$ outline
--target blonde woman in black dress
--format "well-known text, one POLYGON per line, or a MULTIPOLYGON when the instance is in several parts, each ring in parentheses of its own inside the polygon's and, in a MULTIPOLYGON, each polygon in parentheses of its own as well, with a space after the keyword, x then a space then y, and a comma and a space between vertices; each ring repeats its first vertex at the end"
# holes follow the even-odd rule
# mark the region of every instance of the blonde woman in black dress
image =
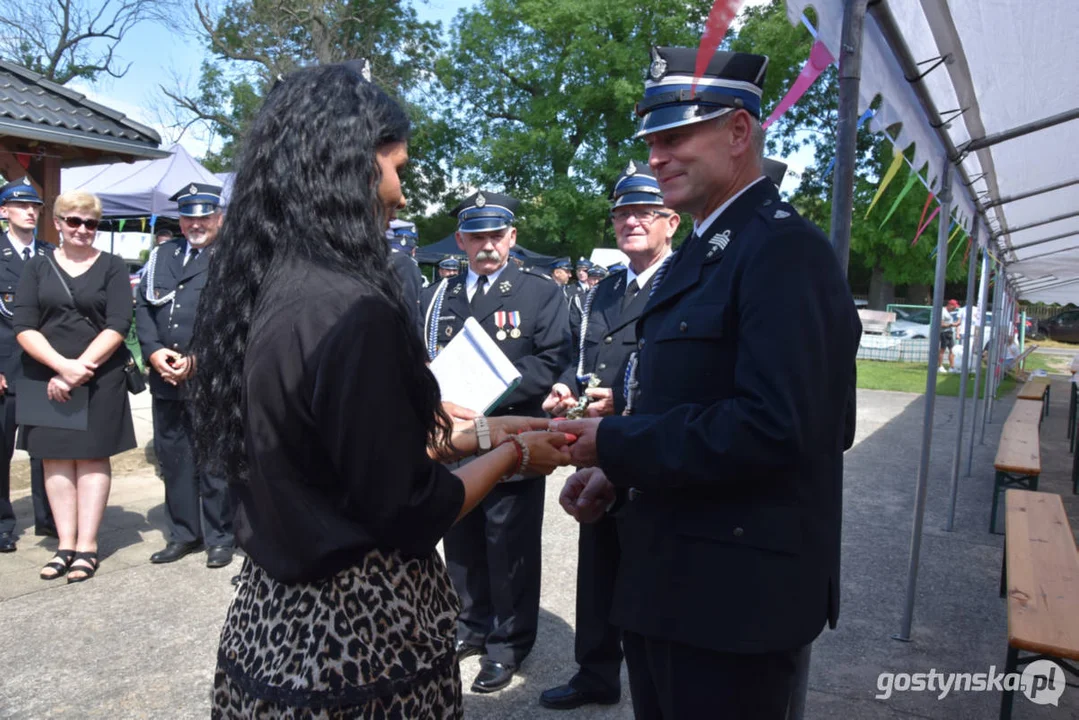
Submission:
POLYGON ((47 495, 55 517, 60 549, 39 574, 46 581, 67 574, 69 583, 91 579, 98 568, 97 537, 111 485, 111 456, 136 446, 124 374, 128 352, 121 347, 131 324, 132 304, 127 266, 121 258, 95 249, 93 244, 102 206, 97 196, 76 190, 57 197, 52 213, 61 238, 61 246, 52 254, 30 258, 17 287, 13 323, 23 354, 24 378, 46 384, 48 399, 58 402, 69 402, 72 390, 85 385, 89 392, 88 423, 86 431, 27 425, 19 427, 18 447, 43 460, 47 495))

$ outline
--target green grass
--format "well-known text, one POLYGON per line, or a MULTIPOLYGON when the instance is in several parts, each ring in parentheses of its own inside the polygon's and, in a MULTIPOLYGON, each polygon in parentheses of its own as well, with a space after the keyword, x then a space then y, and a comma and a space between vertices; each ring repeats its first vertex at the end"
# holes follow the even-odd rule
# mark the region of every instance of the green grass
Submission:
POLYGON ((1032 372, 1039 369, 1044 370, 1051 374, 1071 375, 1070 365, 1072 358, 1069 356, 1061 355, 1040 354, 1036 352, 1031 354, 1024 360, 1024 369, 1028 372, 1032 372))
MULTIPOLYGON (((924 393, 926 388, 927 367, 923 364, 864 360, 857 360, 858 387, 864 389, 884 390, 915 393, 924 393)), ((938 395, 958 397, 961 379, 959 374, 937 374, 936 391, 938 395)), ((1010 392, 1015 387, 1015 380, 1007 376, 1001 383, 1000 390, 1002 394, 1010 392)), ((970 376, 967 387, 967 397, 974 397, 974 377, 970 376)), ((985 371, 983 367, 982 389, 978 392, 981 398, 985 383, 985 371)))

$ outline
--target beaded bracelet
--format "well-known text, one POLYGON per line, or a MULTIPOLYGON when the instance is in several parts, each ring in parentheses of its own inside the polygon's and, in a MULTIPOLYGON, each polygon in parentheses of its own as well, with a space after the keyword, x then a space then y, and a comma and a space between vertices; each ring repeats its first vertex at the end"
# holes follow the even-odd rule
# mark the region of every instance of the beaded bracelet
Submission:
POLYGON ((513 469, 506 475, 500 479, 504 481, 516 475, 521 473, 528 467, 530 460, 530 454, 527 444, 516 435, 512 434, 508 438, 513 442, 517 456, 517 461, 513 469))

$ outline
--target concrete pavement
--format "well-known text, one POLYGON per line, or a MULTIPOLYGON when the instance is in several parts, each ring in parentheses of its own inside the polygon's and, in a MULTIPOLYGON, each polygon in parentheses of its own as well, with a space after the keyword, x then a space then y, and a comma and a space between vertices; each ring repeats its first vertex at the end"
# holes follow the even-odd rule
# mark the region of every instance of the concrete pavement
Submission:
MULTIPOLYGON (((956 529, 948 534, 942 530, 947 501, 958 398, 938 398, 921 566, 911 642, 896 642, 906 577, 923 408, 921 395, 865 391, 859 393, 858 444, 846 455, 842 603, 839 628, 824 632, 814 645, 807 710, 808 718, 985 718, 997 715, 999 693, 952 693, 942 699, 931 693, 897 692, 886 700, 875 698, 881 672, 984 672, 1004 666, 1006 644, 1006 606, 997 596, 1002 539, 986 532, 996 440, 1012 399, 998 405, 984 445, 976 447, 973 477, 961 479, 956 529)), ((233 590, 229 582, 240 561, 227 570, 208 570, 202 553, 167 566, 150 566, 149 555, 163 545, 163 490, 151 467, 144 465, 115 478, 101 539, 102 567, 95 579, 79 585, 40 581, 36 573, 57 545, 23 533, 18 552, 0 556, 0 718, 207 718, 217 638, 233 590)), ((621 705, 586 708, 562 715, 539 707, 538 692, 566 680, 574 672, 573 641, 577 529, 557 505, 563 470, 548 481, 543 542, 543 582, 539 641, 510 688, 490 696, 467 691, 479 665, 474 657, 463 663, 466 717, 503 720, 509 718, 631 718, 627 687, 621 705)), ((1070 461, 1065 434, 1066 386, 1058 380, 1051 413, 1042 429, 1042 490, 1061 493, 1075 528, 1079 526, 1079 500, 1070 493, 1070 461)), ((1016 698, 1015 719, 1079 717, 1079 690, 1068 687, 1059 707, 1034 705, 1023 697, 1016 698)), ((149 442, 149 395, 143 394, 133 404, 140 443, 149 442)), ((15 498, 21 531, 32 513, 25 489, 15 498)), ((745 591, 732 576, 729 592, 745 591)))

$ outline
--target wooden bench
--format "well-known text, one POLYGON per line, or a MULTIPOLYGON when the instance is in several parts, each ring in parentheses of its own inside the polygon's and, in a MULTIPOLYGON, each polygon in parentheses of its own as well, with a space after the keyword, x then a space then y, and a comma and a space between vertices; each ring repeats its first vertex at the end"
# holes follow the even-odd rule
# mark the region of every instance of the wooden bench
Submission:
POLYGON ((1040 400, 1017 400, 1004 426, 994 463, 995 473, 989 532, 996 534, 997 516, 1001 493, 1009 488, 1019 488, 1037 490, 1040 473, 1040 443, 1039 432, 1042 415, 1040 400))
POLYGON ((1026 382, 1023 386, 1018 395, 1019 399, 1043 400, 1043 409, 1047 417, 1050 399, 1050 380, 1046 377, 1036 377, 1026 382))
MULTIPOLYGON (((1060 495, 1011 489, 1006 492, 1006 530, 1000 594, 1007 597, 1008 639, 1005 673, 1020 672, 1020 667, 1041 659, 1051 659, 1072 675, 1079 675, 1079 670, 1066 660, 1079 660, 1079 555, 1060 495), (1031 654, 1020 658, 1020 652, 1031 654)), ((1006 720, 1011 717, 1014 692, 1006 689, 1002 694, 1000 718, 1006 720)))

